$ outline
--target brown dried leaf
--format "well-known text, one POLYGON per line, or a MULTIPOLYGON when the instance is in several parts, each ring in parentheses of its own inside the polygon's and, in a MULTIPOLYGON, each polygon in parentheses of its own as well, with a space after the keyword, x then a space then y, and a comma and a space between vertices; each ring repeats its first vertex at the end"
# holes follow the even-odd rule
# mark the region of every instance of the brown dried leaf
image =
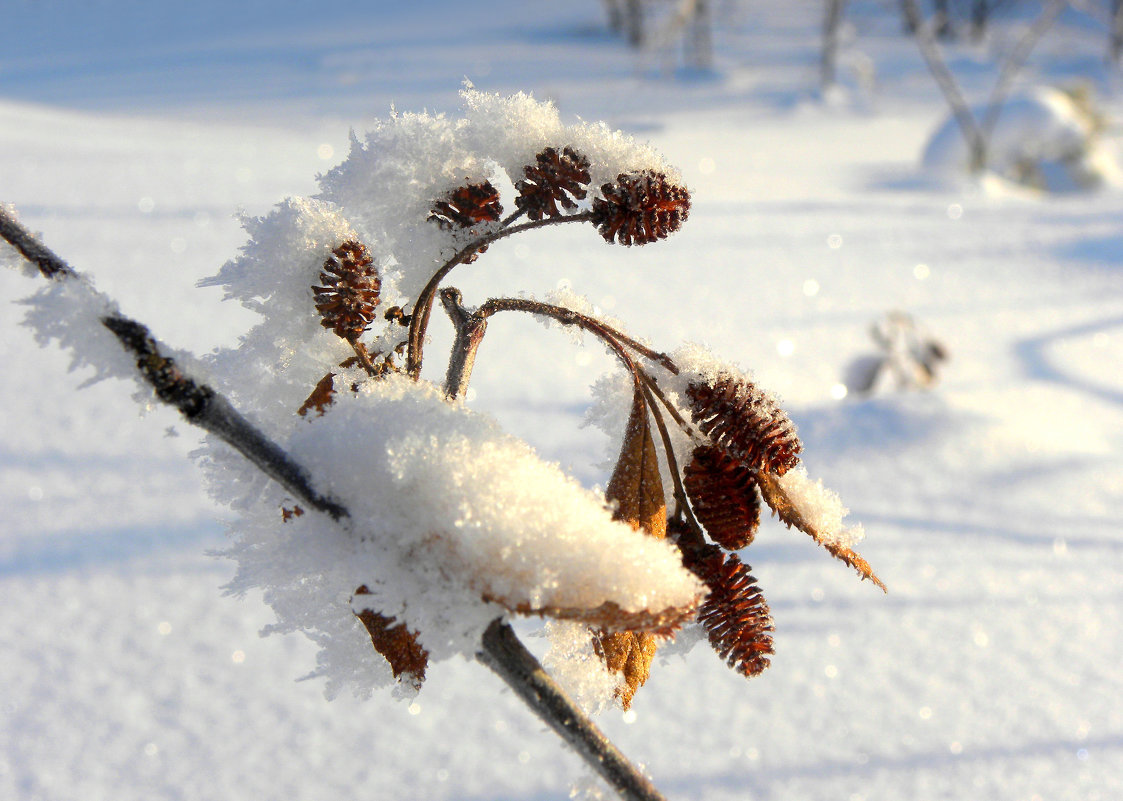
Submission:
POLYGON ((654 635, 644 632, 613 632, 600 634, 594 641, 594 649, 605 662, 610 671, 623 674, 624 684, 617 692, 622 708, 628 709, 638 688, 644 684, 650 675, 650 667, 655 655, 658 643, 654 635))
POLYGON ((863 580, 869 579, 886 593, 888 588, 876 575, 869 564, 856 552, 851 549, 824 541, 822 534, 805 518, 784 491, 776 475, 763 470, 757 473, 757 481, 763 497, 780 521, 809 535, 832 555, 857 571, 863 580))
POLYGON ((641 529, 651 536, 661 539, 666 538, 666 505, 662 482, 645 399, 642 392, 636 391, 620 455, 606 490, 606 500, 616 503, 615 518, 630 524, 633 529, 641 529))
MULTIPOLYGON (((637 387, 620 455, 606 491, 606 498, 617 505, 615 518, 660 539, 666 538, 666 504, 657 456, 651 432, 647 406, 643 393, 637 387)), ((623 674, 626 683, 619 695, 622 706, 628 708, 637 689, 647 680, 656 648, 656 637, 650 633, 630 631, 606 633, 602 631, 599 635, 598 649, 610 669, 623 674)))
MULTIPOLYGON (((428 653, 418 640, 416 632, 410 631, 404 623, 399 622, 395 619, 370 610, 364 610, 356 615, 368 631, 375 650, 389 661, 395 678, 419 688, 424 681, 428 660, 428 653)), ((365 584, 355 590, 355 595, 370 595, 370 590, 365 584)))
POLYGON ((580 622, 608 633, 629 632, 652 634, 658 638, 668 637, 694 618, 698 606, 682 607, 669 607, 661 611, 641 610, 633 613, 624 609, 610 600, 593 609, 586 608, 551 606, 533 606, 524 602, 514 602, 486 591, 480 594, 485 602, 496 603, 517 614, 580 622))
POLYGON ((333 384, 334 373, 327 373, 317 384, 311 393, 298 410, 299 416, 306 416, 313 410, 317 411, 319 417, 326 413, 326 409, 332 404, 335 392, 333 384))

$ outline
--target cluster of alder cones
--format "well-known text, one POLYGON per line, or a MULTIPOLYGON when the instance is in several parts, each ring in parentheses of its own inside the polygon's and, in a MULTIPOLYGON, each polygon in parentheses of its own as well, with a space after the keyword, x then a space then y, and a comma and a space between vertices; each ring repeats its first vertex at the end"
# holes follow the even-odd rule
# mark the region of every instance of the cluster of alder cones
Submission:
MULTIPOLYGON (((777 480, 798 463, 802 447, 793 424, 772 397, 742 377, 729 375, 687 386, 690 424, 672 411, 672 416, 698 443, 686 468, 680 471, 672 458, 659 401, 670 409, 655 380, 632 359, 625 357, 637 385, 623 448, 606 492, 618 518, 658 538, 670 538, 680 549, 684 565, 705 583, 710 592, 701 607, 677 618, 661 620, 644 628, 619 629, 611 610, 598 617, 597 609, 580 618, 590 623, 594 648, 610 669, 623 674, 620 702, 627 708, 636 689, 646 680, 657 644, 691 617, 704 627, 715 650, 734 670, 751 677, 766 668, 773 652, 771 615, 754 577, 736 553, 750 544, 760 522, 762 497, 783 522, 820 538, 785 496, 777 480), (677 489, 674 515, 668 515, 651 423, 663 437, 664 457, 677 489)), ((606 241, 635 246, 654 242, 677 230, 688 217, 690 203, 688 191, 654 170, 621 175, 603 187, 586 212, 578 210, 590 183, 589 160, 571 147, 549 147, 538 154, 516 185, 515 212, 504 219, 498 191, 489 181, 458 187, 433 203, 428 220, 468 240, 455 259, 468 264, 484 251, 492 233, 524 216, 531 221, 590 221, 606 241)), ((376 264, 362 243, 352 240, 339 244, 324 263, 313 295, 324 326, 354 346, 357 355, 341 366, 361 363, 374 378, 397 369, 392 354, 368 354, 359 339, 374 321, 381 287, 376 264)), ((428 655, 406 623, 367 610, 359 614, 376 650, 388 660, 397 679, 419 685, 424 679, 428 655)), ((327 373, 299 411, 325 413, 335 391, 332 373, 327 373)), ((829 551, 880 585, 867 564, 854 552, 827 544, 829 551)), ((636 343, 599 323, 592 329, 620 351, 636 343)), ((408 324, 412 317, 395 306, 383 316, 408 324)), ((661 364, 673 373, 678 369, 663 355, 661 364)), ((283 510, 283 520, 292 519, 300 510, 283 510)), ((365 586, 355 590, 356 596, 370 593, 365 586)))

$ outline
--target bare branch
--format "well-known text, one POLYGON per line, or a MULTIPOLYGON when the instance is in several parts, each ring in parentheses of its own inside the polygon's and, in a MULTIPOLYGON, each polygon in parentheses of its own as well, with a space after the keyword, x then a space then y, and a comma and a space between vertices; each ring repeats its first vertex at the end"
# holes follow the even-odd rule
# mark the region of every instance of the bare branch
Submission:
POLYGON ((1054 23, 1061 13, 1069 4, 1068 0, 1053 0, 1016 44, 1013 50, 1003 62, 1001 72, 988 100, 986 114, 981 125, 982 136, 989 142, 992 136, 1008 94, 1010 87, 1035 45, 1054 23))
POLYGON ((930 25, 924 22, 916 0, 902 0, 902 7, 909 29, 913 31, 915 40, 929 70, 949 105, 961 129, 969 150, 969 168, 973 174, 986 167, 988 139, 970 109, 958 83, 946 64, 932 27, 939 24, 939 14, 930 25))
MULTIPOLYGON (((216 435, 307 505, 324 513, 338 521, 349 516, 347 511, 339 502, 315 489, 306 470, 236 410, 225 398, 210 387, 186 375, 144 325, 117 312, 110 312, 101 317, 101 322, 117 339, 125 350, 135 357, 139 374, 161 401, 178 409, 188 422, 216 435)), ((0 235, 40 269, 41 274, 53 280, 84 280, 81 275, 0 208, 0 235)), ((91 303, 104 298, 91 290, 91 303)))
POLYGON ((497 619, 487 629, 482 640, 482 649, 476 657, 507 682, 530 708, 566 742, 626 801, 666 801, 649 779, 641 774, 581 710, 568 697, 521 642, 509 625, 497 619))

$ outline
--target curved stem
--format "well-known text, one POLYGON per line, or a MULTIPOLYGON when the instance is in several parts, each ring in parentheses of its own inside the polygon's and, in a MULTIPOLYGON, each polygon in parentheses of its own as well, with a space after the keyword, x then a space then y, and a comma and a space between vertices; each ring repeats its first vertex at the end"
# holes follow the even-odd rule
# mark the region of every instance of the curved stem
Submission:
POLYGON ((477 313, 485 317, 501 311, 518 311, 550 317, 566 325, 574 325, 595 334, 611 346, 624 346, 644 357, 659 364, 674 374, 678 374, 678 368, 667 354, 656 351, 642 344, 620 331, 595 318, 565 307, 524 298, 500 298, 487 300, 479 309, 477 313))
MULTIPOLYGON (((704 543, 704 537, 701 527, 694 515, 689 504, 668 430, 662 415, 658 412, 654 390, 654 381, 644 372, 643 377, 643 389, 649 409, 655 420, 663 445, 668 468, 672 479, 676 504, 676 514, 685 518, 687 524, 697 543, 704 543)), ((658 393, 661 401, 670 408, 662 394, 658 393)))
POLYGON ((593 220, 592 211, 579 214, 548 218, 515 225, 508 224, 518 217, 514 214, 504 222, 505 227, 478 238, 467 244, 437 270, 422 290, 415 303, 409 329, 406 369, 409 375, 415 379, 419 377, 422 365, 424 340, 437 290, 441 282, 453 269, 483 248, 499 240, 528 230, 572 222, 588 222, 593 220))

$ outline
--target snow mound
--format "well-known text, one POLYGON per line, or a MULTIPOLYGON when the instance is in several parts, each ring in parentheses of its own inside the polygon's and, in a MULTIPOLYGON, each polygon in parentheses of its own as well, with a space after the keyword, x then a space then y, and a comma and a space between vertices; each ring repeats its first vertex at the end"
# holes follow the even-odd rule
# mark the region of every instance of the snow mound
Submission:
MULTIPOLYGON (((1092 189, 1118 180, 1120 170, 1115 155, 1100 136, 1105 124, 1088 91, 1084 88, 1064 89, 1048 87, 1033 87, 1008 98, 1002 106, 988 141, 986 164, 989 171, 1012 183, 1050 192, 1078 191, 1092 189)), ((962 128, 954 115, 949 115, 929 138, 922 157, 923 166, 933 174, 964 175, 970 171, 971 155, 962 128)), ((971 113, 978 124, 983 125, 989 112, 987 105, 972 107, 971 113)))

